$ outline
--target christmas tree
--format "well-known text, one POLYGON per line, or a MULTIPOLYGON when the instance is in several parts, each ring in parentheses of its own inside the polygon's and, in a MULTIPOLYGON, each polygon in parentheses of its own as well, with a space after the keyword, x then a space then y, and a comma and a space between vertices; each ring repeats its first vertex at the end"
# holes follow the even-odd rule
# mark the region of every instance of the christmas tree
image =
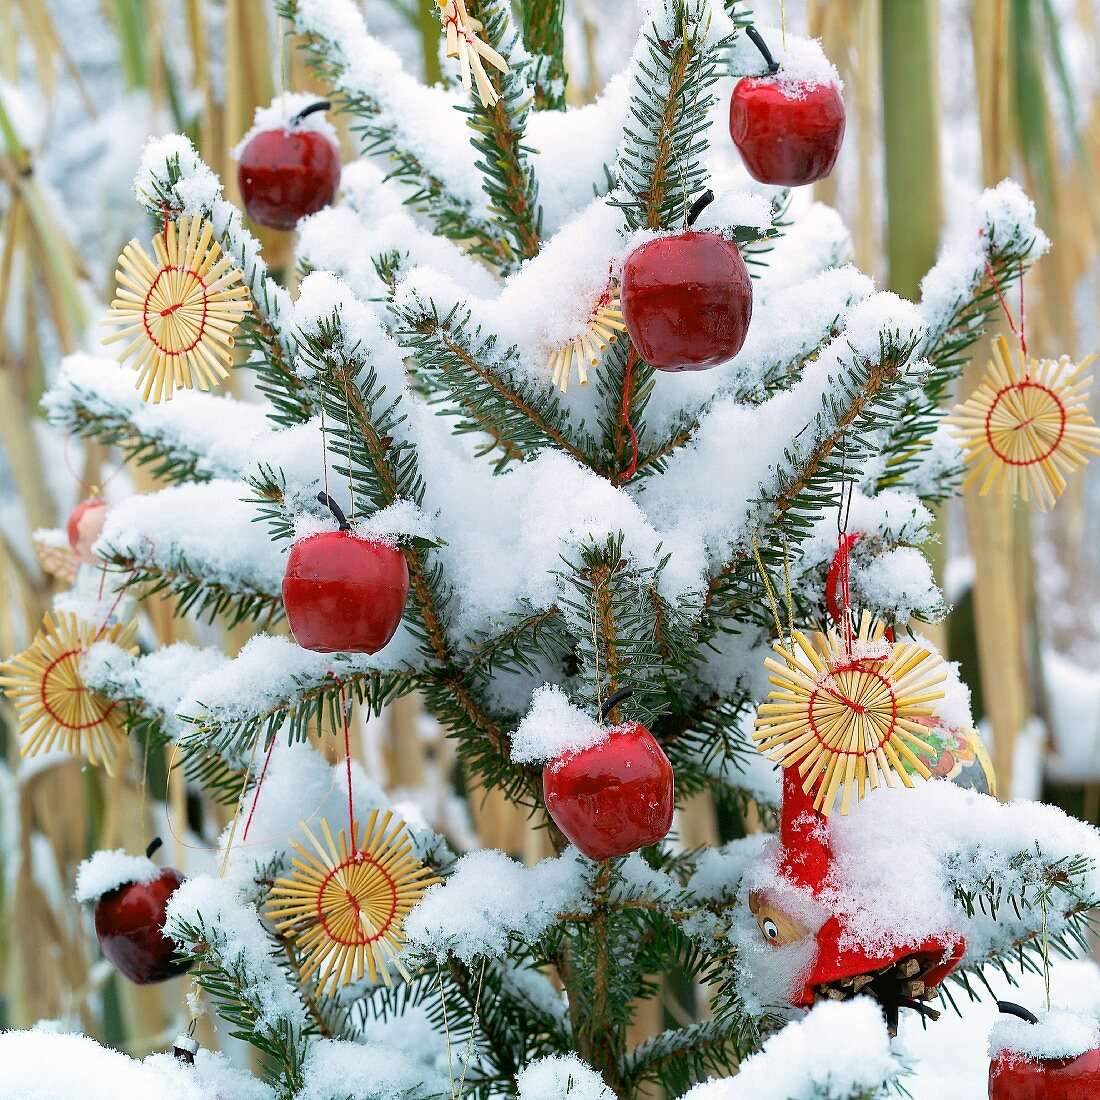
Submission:
POLYGON ((911 626, 941 618, 945 602, 922 549, 934 539, 933 509, 962 487, 974 416, 1029 476, 1009 485, 1045 501, 1095 443, 1092 426, 1067 414, 1048 450, 1043 407, 997 428, 996 400, 944 423, 957 372, 1047 243, 1025 194, 1010 181, 982 194, 910 304, 856 271, 840 219, 788 190, 828 172, 844 127, 837 76, 815 43, 753 27, 737 0, 652 0, 628 68, 591 106, 566 110, 560 2, 485 0, 441 4, 442 33, 457 59, 445 86, 422 86, 366 27, 353 0, 288 0, 281 9, 363 152, 333 180, 333 127, 309 96, 282 95, 241 143, 242 189, 254 218, 299 229, 295 291, 273 278, 243 217, 184 135, 150 141, 133 190, 155 223, 155 256, 127 249, 112 317, 122 358, 70 356, 45 402, 53 423, 149 465, 166 486, 100 511, 91 580, 61 599, 38 660, 8 665, 13 698, 33 697, 60 659, 85 710, 58 717, 44 687, 27 748, 62 746, 115 768, 138 768, 157 749, 232 815, 210 872, 180 880, 144 857, 104 851, 85 864, 78 883, 108 957, 135 981, 181 977, 181 1021, 212 1010, 258 1052, 261 1082, 186 1044, 157 1069, 201 1095, 342 1098, 683 1096, 869 1097, 904 1083, 908 1059, 890 1040, 903 1012, 932 1020, 952 998, 981 995, 984 970, 1034 966, 1079 948, 1100 889, 1096 832, 1047 806, 994 801, 959 676, 911 626), (406 802, 396 805, 346 753, 354 721, 413 691, 456 743, 464 792, 499 789, 544 828, 554 854, 530 867, 498 851, 459 851, 406 802), (168 592, 181 610, 256 629, 238 654, 185 644, 139 653, 127 602, 168 592), (720 847, 689 848, 678 839, 674 808, 703 790, 719 801, 731 837, 720 847), (165 909, 167 940, 133 945, 111 908, 131 888, 165 909), (689 1007, 656 1035, 630 1037, 638 1008, 674 983, 689 1007), (754 148, 753 127, 776 100, 793 111, 779 146, 754 148), (252 396, 216 394, 232 349, 252 396), (293 142, 309 171, 271 183, 293 142))

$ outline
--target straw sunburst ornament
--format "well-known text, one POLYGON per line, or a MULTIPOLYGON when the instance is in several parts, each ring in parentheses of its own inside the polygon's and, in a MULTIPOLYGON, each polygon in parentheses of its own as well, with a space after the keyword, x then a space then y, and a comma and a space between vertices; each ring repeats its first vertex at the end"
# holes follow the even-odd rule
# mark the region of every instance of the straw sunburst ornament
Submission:
POLYGON ((464 0, 437 0, 446 37, 447 57, 459 59, 462 84, 468 91, 471 86, 471 72, 483 107, 493 107, 500 98, 490 80, 484 66, 484 60, 504 74, 509 71, 508 63, 501 55, 478 35, 484 29, 482 23, 469 15, 464 0))
POLYGON ((117 624, 103 629, 67 613, 47 613, 38 633, 29 648, 0 667, 0 683, 19 715, 19 733, 24 739, 20 749, 21 757, 58 749, 85 756, 94 766, 102 763, 109 775, 115 775, 115 764, 127 748, 124 715, 116 703, 94 693, 83 681, 80 665, 86 650, 100 641, 114 643, 134 655, 138 651, 133 643, 136 624, 117 624))
POLYGON ((252 307, 240 270, 233 267, 231 258, 223 254, 209 222, 199 217, 181 217, 177 222, 166 220, 165 230, 151 241, 158 263, 154 263, 136 239, 130 241, 119 258, 117 295, 103 323, 123 325, 122 329, 105 337, 103 343, 130 340, 118 357, 123 363, 133 358, 143 399, 158 402, 171 399, 176 389, 209 389, 227 377, 232 355, 233 335, 241 320, 252 307))
POLYGON ((906 786, 913 786, 910 771, 928 779, 931 773, 915 752, 933 753, 922 735, 928 732, 917 720, 934 715, 933 701, 943 698, 947 674, 941 658, 916 644, 888 642, 883 624, 864 612, 857 637, 848 645, 834 632, 809 639, 799 631, 793 632, 789 650, 779 641, 772 645, 783 661, 765 660, 774 689, 760 708, 753 733, 758 750, 786 767, 797 766, 807 794, 817 788, 813 807, 828 816, 841 793, 841 814, 848 814, 854 794, 858 800, 883 782, 893 787, 895 775, 906 786))
MULTIPOLYGON (((291 841, 297 853, 290 876, 278 878, 267 903, 266 916, 275 921, 276 929, 296 941, 303 960, 302 979, 317 977, 319 992, 333 996, 338 989, 369 974, 370 981, 392 985, 391 965, 408 981, 410 975, 397 957, 404 944, 403 923, 428 886, 441 881, 430 869, 414 857, 404 821, 394 821, 392 813, 373 810, 354 849, 349 849, 347 834, 342 828, 335 841, 326 820, 321 821, 324 843, 306 826, 302 825, 314 851, 291 841)), ((353 832, 359 834, 359 824, 354 822, 353 832)))
POLYGON ((981 480, 980 495, 986 495, 992 489, 1020 496, 1027 502, 1033 495, 1042 511, 1054 505, 1066 486, 1065 475, 1087 464, 1089 455, 1100 454, 1100 430, 1087 410, 1088 390, 1093 377, 1083 375, 1096 356, 1090 355, 1078 365, 1067 359, 1037 361, 1014 353, 1003 335, 994 341, 992 360, 979 388, 947 418, 960 439, 969 470, 963 489, 981 480))
POLYGON ((617 342, 619 333, 626 331, 617 288, 613 282, 607 286, 591 313, 582 333, 561 347, 555 348, 548 358, 547 367, 551 380, 563 393, 567 392, 574 362, 576 363, 581 386, 588 384, 588 367, 597 365, 600 355, 609 345, 617 342))

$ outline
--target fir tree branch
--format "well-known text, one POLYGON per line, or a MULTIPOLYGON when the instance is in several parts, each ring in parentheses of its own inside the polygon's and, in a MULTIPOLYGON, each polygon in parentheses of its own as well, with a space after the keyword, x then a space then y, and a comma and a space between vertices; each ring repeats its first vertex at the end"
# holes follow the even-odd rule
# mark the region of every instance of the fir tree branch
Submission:
MULTIPOLYGON (((488 71, 489 79, 499 97, 492 106, 483 106, 475 90, 473 106, 466 108, 469 125, 474 132, 473 143, 479 155, 477 166, 482 172, 482 186, 489 198, 489 208, 498 234, 509 242, 516 262, 532 258, 540 251, 542 214, 538 201, 536 180, 524 146, 527 116, 534 93, 530 80, 531 61, 520 47, 508 0, 468 0, 467 8, 471 16, 482 23, 485 40, 510 62, 509 72, 502 74, 492 67, 488 71)), ((514 262, 502 266, 505 271, 515 266, 514 262)))
POLYGON ((694 1084, 712 1075, 722 1075, 752 1051, 743 1044, 740 1029, 729 1021, 708 1019, 684 1027, 669 1029, 639 1045, 624 1058, 621 1073, 625 1090, 632 1095, 646 1082, 658 1083, 670 1097, 681 1095, 694 1084))
MULTIPOLYGON (((423 136, 410 132, 410 120, 402 117, 396 103, 386 94, 394 89, 377 87, 371 82, 372 58, 391 52, 384 44, 368 35, 360 12, 346 0, 331 0, 346 28, 338 40, 330 35, 331 20, 315 26, 303 18, 298 0, 283 0, 281 11, 304 36, 308 62, 324 85, 330 88, 341 109, 355 117, 351 128, 360 135, 365 152, 388 163, 390 176, 411 188, 410 202, 430 217, 440 235, 463 242, 468 251, 500 269, 512 263, 513 248, 482 209, 477 209, 456 181, 446 179, 442 168, 431 169, 424 164, 423 136)), ((407 94, 422 95, 420 83, 400 70, 395 57, 387 57, 390 82, 396 81, 407 94)), ((449 124, 448 112, 453 106, 442 91, 438 95, 438 126, 445 129, 449 124)))
POLYGON ((706 117, 715 100, 711 90, 722 74, 720 60, 729 40, 714 41, 710 36, 710 9, 698 0, 668 0, 643 24, 644 53, 641 44, 634 60, 630 93, 632 122, 625 129, 614 172, 617 188, 611 201, 622 207, 628 228, 670 228, 683 220, 691 203, 703 188, 706 117))
POLYGON ((535 107, 539 110, 564 110, 566 106, 565 94, 568 75, 564 63, 564 0, 520 0, 519 5, 522 20, 524 41, 527 51, 532 55, 534 67, 535 107))
POLYGON ((502 353, 496 349, 495 337, 483 337, 479 328, 469 332, 470 312, 462 314, 457 306, 441 320, 432 304, 415 299, 397 308, 404 341, 416 355, 412 369, 416 380, 436 400, 454 403, 461 415, 458 430, 483 432, 502 453, 499 465, 522 459, 545 447, 556 447, 584 465, 589 465, 582 444, 577 440, 553 388, 524 378, 514 351, 502 353))
POLYGON ((245 578, 238 578, 232 586, 211 579, 180 550, 169 550, 160 555, 158 560, 140 559, 126 553, 107 547, 102 555, 113 571, 126 574, 125 586, 139 591, 141 600, 163 592, 175 597, 174 615, 184 615, 190 612, 207 617, 212 622, 219 616, 225 616, 228 627, 266 616, 269 623, 283 618, 281 595, 260 588, 245 578))

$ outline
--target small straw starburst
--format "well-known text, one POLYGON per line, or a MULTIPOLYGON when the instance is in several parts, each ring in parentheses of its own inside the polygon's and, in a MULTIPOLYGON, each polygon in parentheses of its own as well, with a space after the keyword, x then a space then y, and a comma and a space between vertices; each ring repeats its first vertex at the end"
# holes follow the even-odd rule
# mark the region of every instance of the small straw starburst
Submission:
POLYGON ((1091 355, 1076 365, 1067 358, 1037 361, 1014 353, 1003 335, 994 341, 992 360, 979 388, 947 418, 961 441, 969 471, 963 489, 980 481, 980 495, 986 495, 991 489, 1020 496, 1025 502, 1034 497, 1042 511, 1052 507, 1066 486, 1065 475, 1087 464, 1089 455, 1100 454, 1100 432, 1087 409, 1088 390, 1093 378, 1084 374, 1096 356, 1091 355))
POLYGON ((233 335, 244 314, 253 308, 241 274, 213 237, 212 225, 204 219, 183 217, 176 222, 167 220, 164 232, 151 241, 157 260, 156 265, 136 239, 129 242, 118 260, 118 292, 103 323, 124 326, 105 337, 103 343, 128 340, 118 360, 132 360, 143 399, 158 402, 171 399, 176 389, 209 389, 227 377, 232 357, 233 335))
POLYGON ((600 354, 619 339, 619 333, 626 331, 618 290, 612 282, 604 291, 588 318, 583 332, 562 346, 554 349, 548 358, 547 367, 551 380, 563 393, 567 392, 574 362, 577 366, 581 386, 588 384, 588 367, 598 364, 600 354))
POLYGON ((133 643, 136 624, 116 624, 103 629, 68 613, 47 613, 32 645, 0 667, 0 682, 19 716, 19 732, 22 738, 21 757, 58 749, 86 757, 94 766, 102 763, 109 775, 116 775, 115 765, 127 749, 124 715, 120 705, 93 692, 83 680, 80 663, 89 646, 101 641, 113 643, 135 655, 137 650, 133 643))
MULTIPOLYGON (((394 820, 392 813, 373 810, 359 839, 350 850, 346 831, 342 829, 335 840, 326 820, 322 819, 323 843, 306 825, 302 825, 314 851, 290 841, 297 853, 290 876, 278 878, 268 900, 266 914, 279 931, 295 941, 302 960, 302 976, 306 981, 316 976, 319 993, 330 995, 368 973, 371 981, 392 985, 391 965, 408 981, 410 976, 397 956, 404 945, 403 920, 430 885, 440 881, 429 868, 414 857, 404 821, 394 820)), ((355 823, 353 833, 359 834, 361 828, 355 823)))
POLYGON ((915 752, 933 752, 921 736, 928 731, 917 720, 935 714, 931 703, 945 696, 941 686, 947 675, 941 658, 917 644, 888 642, 883 624, 864 612, 858 634, 850 646, 834 631, 809 638, 794 630, 789 650, 779 641, 772 646, 783 661, 765 660, 774 689, 760 708, 753 733, 759 751, 786 767, 797 766, 807 794, 817 786, 814 807, 828 816, 842 790, 840 814, 848 814, 854 793, 859 800, 883 782, 893 787, 895 775, 906 786, 913 786, 910 771, 928 779, 931 773, 915 752))
POLYGON ((508 63, 501 55, 479 36, 484 29, 482 23, 469 15, 464 0, 437 0, 446 38, 446 51, 449 58, 459 58, 462 85, 469 91, 471 84, 471 72, 483 107, 489 108, 495 105, 500 98, 488 76, 484 67, 484 60, 504 74, 509 71, 508 63))

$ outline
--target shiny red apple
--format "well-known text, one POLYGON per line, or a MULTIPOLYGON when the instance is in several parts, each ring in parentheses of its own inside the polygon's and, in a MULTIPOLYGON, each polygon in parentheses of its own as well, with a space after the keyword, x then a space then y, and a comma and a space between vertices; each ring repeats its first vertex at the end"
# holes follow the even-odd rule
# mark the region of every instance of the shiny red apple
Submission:
MULTIPOLYGON (((988 1080, 988 1093, 990 1100, 1096 1100, 1100 1095, 1100 1046, 1073 1058, 1049 1059, 1035 1059, 1018 1052, 1002 1050, 991 1061, 988 1080)), ((998 1001, 1000 1012, 1015 1015, 1032 1023, 1039 1022, 1033 1014, 1013 1003, 998 1001)))
POLYGON ((845 126, 845 109, 838 89, 833 82, 799 86, 793 91, 772 76, 742 78, 735 87, 730 102, 730 133, 748 171, 759 182, 783 186, 799 186, 809 184, 828 176, 834 166, 842 143, 845 126))
POLYGON ((586 856, 597 861, 622 856, 663 839, 671 826, 674 808, 674 778, 672 766, 654 736, 641 724, 633 722, 611 729, 606 739, 590 748, 558 758, 546 766, 543 773, 544 800, 549 815, 565 836, 586 856))
POLYGON ((653 367, 667 371, 703 370, 734 357, 743 345, 751 318, 753 293, 750 276, 736 244, 715 232, 689 231, 650 240, 632 252, 624 265, 620 293, 622 314, 632 342, 643 359, 653 367))
POLYGON ((251 219, 260 225, 282 230, 294 229, 300 219, 332 203, 339 185, 341 168, 338 150, 329 137, 320 131, 300 127, 300 122, 306 115, 328 107, 328 103, 317 103, 290 119, 284 127, 259 132, 248 141, 238 157, 238 184, 246 212, 251 219))
POLYGON ((177 958, 177 946, 162 933, 168 900, 185 879, 172 868, 163 868, 157 877, 148 882, 130 882, 104 894, 96 901, 94 913, 95 930, 104 956, 129 980, 140 985, 158 983, 184 973, 192 966, 191 960, 177 958))
POLYGON ((316 652, 376 652, 388 643, 397 630, 409 591, 409 573, 402 550, 383 542, 359 537, 348 528, 345 517, 325 493, 318 497, 331 508, 341 524, 341 531, 324 532, 301 539, 291 549, 282 587, 283 605, 297 645, 316 652))

